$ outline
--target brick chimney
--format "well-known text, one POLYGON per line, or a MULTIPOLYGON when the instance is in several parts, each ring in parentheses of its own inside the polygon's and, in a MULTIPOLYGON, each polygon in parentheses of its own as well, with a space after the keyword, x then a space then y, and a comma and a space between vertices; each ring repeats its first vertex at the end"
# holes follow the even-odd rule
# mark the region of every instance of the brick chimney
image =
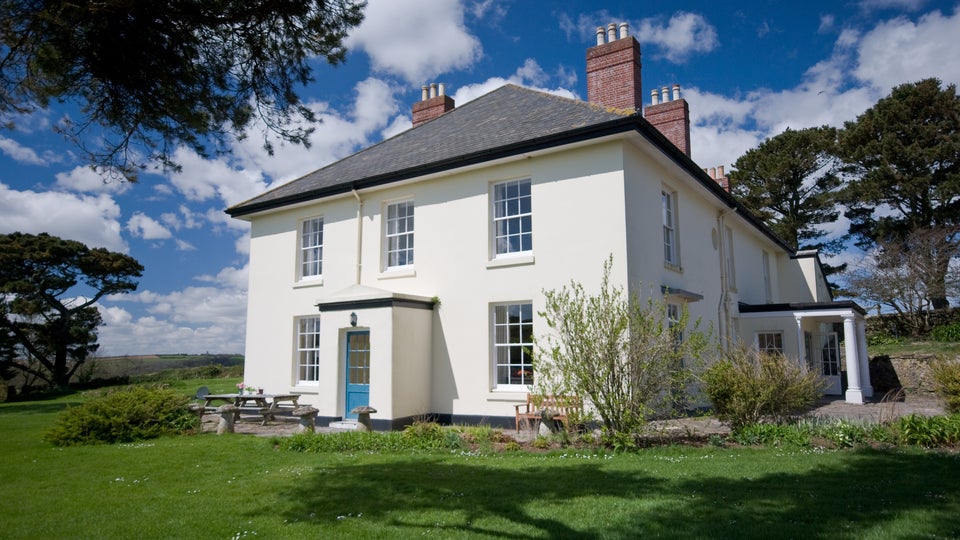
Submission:
POLYGON ((422 86, 422 97, 420 102, 414 103, 412 108, 413 120, 413 128, 423 123, 436 118, 455 108, 455 103, 453 99, 445 95, 445 84, 432 83, 428 86, 426 85, 422 86))
POLYGON ((661 93, 655 89, 651 91, 652 104, 644 109, 644 117, 669 140, 689 157, 690 153, 690 119, 688 102, 680 97, 680 85, 675 83, 672 87, 672 100, 670 89, 663 87, 661 93))
POLYGON ((616 24, 610 23, 604 33, 604 27, 598 27, 596 32, 597 40, 596 46, 589 48, 586 55, 587 89, 589 102, 613 108, 635 111, 642 107, 641 74, 641 55, 639 43, 628 32, 630 27, 625 23, 620 23, 618 37, 616 24))
POLYGON ((731 192, 731 186, 729 178, 725 175, 724 166, 720 166, 707 168, 702 169, 727 192, 731 192))

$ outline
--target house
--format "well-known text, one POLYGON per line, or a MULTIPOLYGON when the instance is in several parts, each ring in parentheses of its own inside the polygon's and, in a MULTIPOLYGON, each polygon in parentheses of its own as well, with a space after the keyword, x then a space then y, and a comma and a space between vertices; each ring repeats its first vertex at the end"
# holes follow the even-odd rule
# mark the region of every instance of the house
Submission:
POLYGON ((652 105, 642 106, 640 47, 625 25, 598 28, 596 45, 587 50, 588 102, 573 100, 508 85, 457 108, 442 86, 423 87, 423 99, 413 106, 414 128, 228 209, 230 216, 251 222, 251 234, 245 376, 248 382, 277 391, 302 393, 301 402, 318 407, 320 423, 350 418, 353 407, 370 404, 375 428, 388 430, 429 414, 447 422, 509 423, 535 375, 525 346, 548 330, 537 314, 544 306, 543 291, 576 282, 597 284, 604 261, 612 254, 611 282, 641 295, 654 288, 672 306, 686 305, 693 317, 711 325, 724 343, 740 340, 809 361, 831 381, 830 391, 856 403, 871 395, 864 332, 864 310, 852 302, 833 302, 815 252, 794 252, 731 197, 721 184, 690 159, 689 109, 677 86, 652 90, 652 105), (841 367, 847 374, 846 389, 841 389, 841 367))

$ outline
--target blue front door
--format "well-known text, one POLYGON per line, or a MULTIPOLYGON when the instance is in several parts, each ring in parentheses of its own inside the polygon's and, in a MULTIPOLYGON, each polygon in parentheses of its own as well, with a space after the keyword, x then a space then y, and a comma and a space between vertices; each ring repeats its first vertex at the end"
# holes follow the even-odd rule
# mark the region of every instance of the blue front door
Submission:
POLYGON ((345 418, 355 418, 358 416, 350 413, 355 407, 369 405, 370 357, 370 344, 369 331, 347 332, 346 363, 346 399, 345 418))

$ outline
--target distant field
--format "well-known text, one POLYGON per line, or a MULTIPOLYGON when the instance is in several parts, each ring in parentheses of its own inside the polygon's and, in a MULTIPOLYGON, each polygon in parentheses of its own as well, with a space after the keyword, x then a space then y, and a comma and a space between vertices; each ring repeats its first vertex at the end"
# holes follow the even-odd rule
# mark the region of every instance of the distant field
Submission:
POLYGON ((131 376, 147 375, 173 369, 199 367, 208 365, 219 364, 226 367, 243 365, 244 356, 239 354, 207 354, 197 355, 175 354, 160 354, 158 355, 149 355, 105 357, 88 360, 84 369, 92 379, 107 378, 121 376, 131 376))

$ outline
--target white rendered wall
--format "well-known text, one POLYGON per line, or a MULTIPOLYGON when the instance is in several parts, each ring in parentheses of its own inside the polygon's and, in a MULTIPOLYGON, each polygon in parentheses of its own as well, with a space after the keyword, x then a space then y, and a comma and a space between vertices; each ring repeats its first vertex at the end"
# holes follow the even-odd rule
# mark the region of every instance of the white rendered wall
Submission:
MULTIPOLYGON (((714 242, 718 213, 726 206, 674 165, 659 163, 644 149, 621 140, 550 154, 527 157, 491 166, 357 193, 362 201, 362 240, 360 285, 440 301, 434 311, 379 308, 360 312, 360 326, 370 328, 372 344, 371 403, 379 411, 375 418, 398 418, 429 413, 477 416, 513 416, 513 405, 526 399, 524 392, 496 390, 492 353, 492 306, 497 303, 532 302, 534 313, 543 310, 543 291, 578 281, 595 293, 605 259, 614 256, 611 283, 644 295, 659 294, 661 286, 688 291, 704 297, 688 304, 692 319, 701 318, 704 330, 716 328, 720 298, 720 254, 714 242), (494 182, 530 178, 532 186, 533 254, 507 264, 492 258, 490 193, 494 182), (411 199, 415 205, 415 265, 398 272, 383 271, 383 212, 387 203, 411 199), (664 267, 660 187, 676 191, 680 269, 664 267)), ((316 304, 357 283, 357 201, 352 193, 252 218, 245 379, 272 391, 304 392, 303 402, 318 406, 321 416, 343 415, 343 344, 348 312, 319 313, 316 304), (295 317, 321 315, 322 371, 319 384, 296 385, 295 317), (301 219, 324 216, 323 280, 297 282, 297 232, 301 219)), ((761 251, 770 241, 751 233, 738 217, 727 217, 734 230, 738 282, 749 299, 762 304, 761 251)), ((782 252, 771 250, 771 279, 784 267, 782 252)), ((549 331, 539 316, 534 316, 534 332, 539 336, 549 331)), ((794 320, 783 329, 785 338, 796 340, 794 320)), ((754 323, 746 324, 741 334, 750 334, 754 323)), ((781 295, 792 287, 780 280, 781 295)))

